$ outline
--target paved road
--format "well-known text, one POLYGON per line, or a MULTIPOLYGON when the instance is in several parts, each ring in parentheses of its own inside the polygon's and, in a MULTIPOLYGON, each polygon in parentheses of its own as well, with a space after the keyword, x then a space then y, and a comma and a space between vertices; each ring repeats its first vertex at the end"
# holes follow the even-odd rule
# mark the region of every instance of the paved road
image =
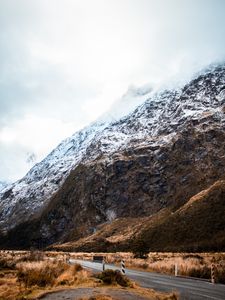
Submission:
MULTIPOLYGON (((143 287, 152 288, 156 290, 165 292, 176 291, 180 294, 180 300, 207 300, 211 299, 216 300, 225 300, 225 285, 219 284, 212 284, 208 282, 186 278, 182 278, 173 276, 165 275, 156 273, 148 272, 137 271, 129 269, 126 269, 126 275, 138 283, 143 287)), ((102 264, 94 262, 79 260, 75 260, 71 259, 70 262, 73 263, 80 263, 84 267, 91 269, 95 271, 102 271, 102 264)), ((105 264, 106 269, 117 269, 119 268, 113 265, 105 264)))

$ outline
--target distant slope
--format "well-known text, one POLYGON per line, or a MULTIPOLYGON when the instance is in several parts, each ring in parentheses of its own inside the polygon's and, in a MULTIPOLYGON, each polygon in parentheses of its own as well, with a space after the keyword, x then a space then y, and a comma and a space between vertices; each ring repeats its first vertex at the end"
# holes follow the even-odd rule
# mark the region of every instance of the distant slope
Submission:
POLYGON ((134 246, 138 242, 145 241, 146 247, 149 251, 225 251, 225 179, 215 183, 207 189, 194 196, 185 204, 180 208, 174 212, 166 210, 161 211, 152 217, 140 218, 129 218, 116 220, 110 224, 102 225, 96 233, 88 237, 79 240, 75 242, 70 242, 60 245, 56 245, 52 248, 61 250, 98 251, 107 251, 132 250, 134 246))

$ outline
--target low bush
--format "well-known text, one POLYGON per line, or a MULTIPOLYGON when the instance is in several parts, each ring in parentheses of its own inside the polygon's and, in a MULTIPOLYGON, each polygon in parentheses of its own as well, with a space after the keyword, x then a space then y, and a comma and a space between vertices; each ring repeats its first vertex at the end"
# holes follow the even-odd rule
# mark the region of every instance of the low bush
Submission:
POLYGON ((1 257, 0 260, 0 270, 7 269, 15 269, 16 264, 15 263, 13 260, 8 259, 4 257, 1 257))
POLYGON ((193 277, 209 279, 211 275, 211 268, 210 268, 206 266, 205 266, 201 268, 192 268, 187 271, 187 275, 191 277, 193 277))
POLYGON ((216 282, 225 284, 225 261, 221 262, 221 263, 217 265, 215 272, 215 276, 216 282))
POLYGON ((97 276, 100 280, 101 280, 106 284, 119 284, 120 286, 127 287, 131 286, 131 281, 124 275, 118 270, 113 270, 109 269, 102 272, 102 273, 97 276))
POLYGON ((69 265, 69 268, 65 271, 61 273, 58 277, 55 282, 55 285, 69 285, 86 283, 89 281, 88 276, 88 272, 82 268, 79 264, 74 264, 76 265, 69 265))

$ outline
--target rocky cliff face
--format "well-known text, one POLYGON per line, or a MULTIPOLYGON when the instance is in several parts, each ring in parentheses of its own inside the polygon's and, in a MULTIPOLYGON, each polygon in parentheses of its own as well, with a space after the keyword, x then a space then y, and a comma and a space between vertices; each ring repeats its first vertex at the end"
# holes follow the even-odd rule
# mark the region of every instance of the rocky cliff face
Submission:
POLYGON ((180 90, 166 90, 144 94, 147 100, 131 114, 115 122, 98 122, 77 133, 63 142, 43 161, 31 169, 23 179, 2 190, 0 194, 0 227, 2 234, 9 245, 18 244, 9 237, 16 233, 20 235, 20 241, 26 241, 27 245, 41 243, 45 245, 59 240, 66 241, 70 239, 75 239, 95 231, 97 225, 106 222, 122 217, 146 216, 151 215, 166 207, 176 209, 184 204, 189 198, 219 179, 224 178, 225 162, 225 64, 207 69, 180 90))
POLYGON ((97 252, 132 251, 137 254, 153 251, 180 252, 225 251, 225 180, 219 180, 209 187, 192 197, 183 205, 177 209, 173 210, 170 208, 163 209, 154 215, 145 217, 119 218, 113 221, 98 226, 98 230, 94 233, 78 240, 64 243, 59 243, 51 246, 50 249, 65 251, 91 252, 97 252))

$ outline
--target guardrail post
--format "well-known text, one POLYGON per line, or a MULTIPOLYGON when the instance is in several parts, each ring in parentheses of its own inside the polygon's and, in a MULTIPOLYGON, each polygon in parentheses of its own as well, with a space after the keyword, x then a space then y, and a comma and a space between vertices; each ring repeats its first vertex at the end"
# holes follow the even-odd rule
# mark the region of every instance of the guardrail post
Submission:
POLYGON ((211 283, 214 284, 215 284, 215 265, 213 262, 211 265, 211 283))
POLYGON ((179 264, 175 263, 175 276, 178 276, 178 265, 179 264))
POLYGON ((102 268, 104 272, 105 269, 105 261, 103 257, 102 262, 102 268))
POLYGON ((124 260, 121 260, 121 271, 124 276, 125 273, 125 264, 124 260))

